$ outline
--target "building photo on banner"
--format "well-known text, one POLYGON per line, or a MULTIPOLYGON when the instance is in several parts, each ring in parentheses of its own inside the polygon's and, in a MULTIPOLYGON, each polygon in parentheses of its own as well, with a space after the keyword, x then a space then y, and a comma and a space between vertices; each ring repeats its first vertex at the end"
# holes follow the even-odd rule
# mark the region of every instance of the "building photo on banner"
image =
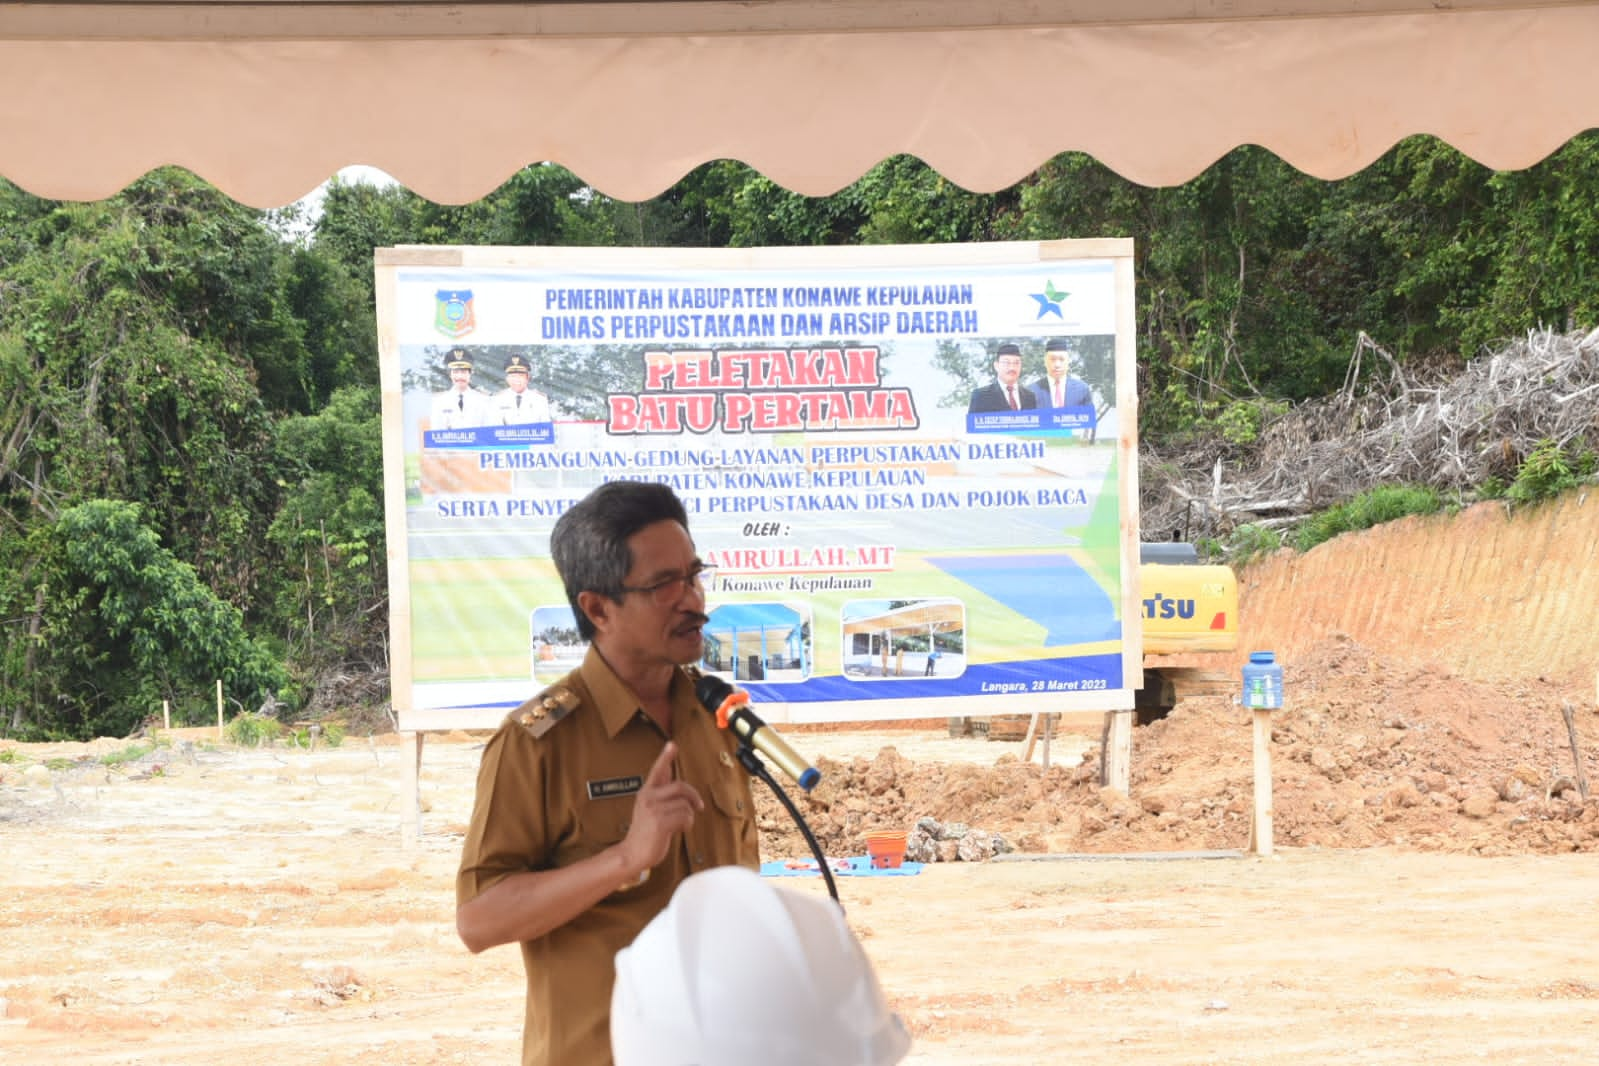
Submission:
POLYGON ((749 691, 771 721, 818 722, 1129 708, 1140 679, 1142 634, 1136 601, 1137 503, 1131 243, 1130 239, 931 246, 717 250, 431 247, 379 249, 377 259, 397 713, 403 730, 486 728, 580 663, 585 648, 549 551, 553 523, 596 486, 620 479, 668 484, 683 502, 706 575, 702 669, 749 691))

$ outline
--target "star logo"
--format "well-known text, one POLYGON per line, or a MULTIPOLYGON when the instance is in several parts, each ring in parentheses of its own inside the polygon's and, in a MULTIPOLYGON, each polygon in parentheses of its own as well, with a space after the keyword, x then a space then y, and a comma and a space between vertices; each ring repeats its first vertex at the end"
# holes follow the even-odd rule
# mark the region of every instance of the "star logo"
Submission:
POLYGON ((1052 281, 1046 281, 1043 293, 1029 294, 1040 304, 1036 318, 1040 319, 1052 313, 1055 317, 1063 319, 1063 314, 1060 304, 1071 294, 1056 289, 1052 281))

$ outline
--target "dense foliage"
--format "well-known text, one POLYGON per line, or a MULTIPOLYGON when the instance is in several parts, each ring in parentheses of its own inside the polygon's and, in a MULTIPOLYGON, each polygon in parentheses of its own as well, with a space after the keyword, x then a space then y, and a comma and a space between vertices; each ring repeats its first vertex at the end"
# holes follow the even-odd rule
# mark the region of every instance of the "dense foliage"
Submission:
MULTIPOLYGON (((1126 236, 1136 239, 1141 431, 1153 441, 1211 432, 1245 444, 1271 410, 1342 387, 1361 331, 1406 362, 1450 363, 1543 324, 1566 329, 1599 318, 1599 163, 1599 135, 1585 134, 1526 172, 1492 173, 1428 137, 1405 141, 1360 174, 1333 184, 1305 177, 1263 150, 1240 147, 1183 187, 1136 187, 1083 155, 1061 155, 1018 186, 990 196, 964 192, 912 158, 891 158, 835 197, 797 197, 735 161, 705 165, 657 199, 632 205, 608 199, 559 166, 528 166, 487 199, 457 208, 429 203, 400 188, 331 182, 317 218, 247 210, 182 171, 158 170, 98 204, 48 203, 0 182, 0 733, 71 737, 124 732, 169 699, 180 721, 205 715, 218 677, 237 707, 337 701, 328 678, 353 670, 386 675, 386 586, 372 248, 405 243, 727 246, 938 242, 1126 236)), ((1530 494, 1573 477, 1558 449, 1499 491, 1530 494)))

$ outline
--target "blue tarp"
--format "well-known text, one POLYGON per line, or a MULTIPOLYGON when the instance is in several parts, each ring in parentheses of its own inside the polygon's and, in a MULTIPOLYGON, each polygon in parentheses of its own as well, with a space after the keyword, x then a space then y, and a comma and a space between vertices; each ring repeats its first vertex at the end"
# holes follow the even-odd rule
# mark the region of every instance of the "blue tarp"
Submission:
MULTIPOLYGON (((829 859, 829 868, 835 876, 913 876, 921 871, 923 863, 903 862, 898 868, 877 868, 872 866, 868 855, 829 859)), ((759 872, 766 877, 818 877, 822 875, 815 860, 795 861, 764 861, 759 872)))

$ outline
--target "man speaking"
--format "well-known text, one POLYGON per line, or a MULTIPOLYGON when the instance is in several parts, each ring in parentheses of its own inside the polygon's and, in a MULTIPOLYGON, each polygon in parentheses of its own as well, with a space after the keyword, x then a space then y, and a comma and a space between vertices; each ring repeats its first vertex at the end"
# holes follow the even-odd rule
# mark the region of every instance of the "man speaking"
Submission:
POLYGON ((704 567, 689 534, 684 506, 666 485, 621 481, 604 484, 565 513, 552 531, 551 554, 589 652, 580 667, 512 712, 486 746, 457 879, 457 930, 472 952, 518 942, 527 976, 522 1066, 610 1064, 609 1021, 615 957, 668 904, 677 885, 695 872, 722 865, 760 866, 750 780, 736 758, 738 739, 702 708, 685 665, 701 659, 705 622, 704 567))

